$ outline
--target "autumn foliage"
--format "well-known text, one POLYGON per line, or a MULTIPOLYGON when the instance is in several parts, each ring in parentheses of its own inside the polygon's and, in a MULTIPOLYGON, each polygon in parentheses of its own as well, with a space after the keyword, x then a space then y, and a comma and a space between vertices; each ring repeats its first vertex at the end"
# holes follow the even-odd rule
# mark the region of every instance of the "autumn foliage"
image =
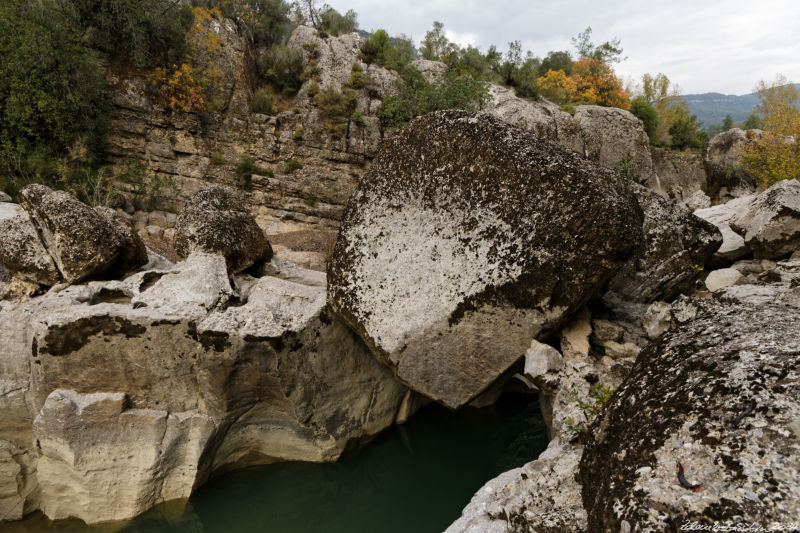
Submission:
POLYGON ((591 104, 626 109, 630 109, 630 96, 624 89, 611 66, 599 59, 584 57, 573 64, 571 73, 568 77, 563 70, 549 70, 545 75, 538 78, 537 83, 542 94, 560 104, 574 103, 591 104))
POLYGON ((220 36, 210 29, 210 23, 213 19, 222 20, 222 15, 218 8, 194 7, 192 11, 193 15, 193 25, 187 35, 187 41, 190 45, 190 53, 183 63, 174 65, 170 68, 156 68, 147 79, 156 87, 165 107, 171 110, 189 112, 206 110, 215 107, 207 96, 209 88, 219 81, 219 72, 215 62, 221 43, 220 36))

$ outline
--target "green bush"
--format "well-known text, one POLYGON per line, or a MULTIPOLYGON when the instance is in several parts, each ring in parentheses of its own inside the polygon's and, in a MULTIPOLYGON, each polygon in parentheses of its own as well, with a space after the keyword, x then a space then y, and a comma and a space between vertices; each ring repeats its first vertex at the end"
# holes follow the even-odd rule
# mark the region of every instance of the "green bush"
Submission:
POLYGON ((671 147, 675 149, 690 149, 699 150, 707 139, 707 134, 701 130, 701 123, 698 123, 695 115, 679 118, 669 127, 669 134, 671 138, 671 147))
POLYGON ((41 182, 55 187, 68 188, 71 172, 63 171, 65 158, 69 160, 69 169, 85 165, 95 170, 103 160, 104 119, 108 106, 105 81, 94 55, 81 43, 81 35, 72 33, 73 28, 65 18, 59 4, 52 0, 33 2, 25 0, 6 0, 0 4, 0 170, 5 190, 14 193, 26 183, 41 182))
POLYGON ((213 152, 210 157, 210 160, 211 164, 218 166, 226 163, 226 160, 223 154, 219 152, 213 152))
POLYGON ((391 128, 401 127, 414 118, 437 110, 450 109, 458 109, 473 110, 484 102, 488 96, 488 86, 487 82, 467 74, 460 75, 453 70, 448 70, 440 84, 429 84, 415 67, 408 67, 403 73, 398 83, 398 95, 385 98, 377 113, 383 126, 391 128))
POLYGON ((358 111, 355 111, 351 116, 351 120, 357 124, 362 125, 364 124, 364 119, 362 113, 358 111))
POLYGON ((365 87, 365 78, 363 73, 363 69, 360 63, 354 61, 351 67, 351 74, 350 78, 348 82, 348 86, 354 89, 361 89, 365 87))
POLYGON ((272 114, 275 98, 269 89, 265 88, 261 88, 256 90, 251 99, 250 108, 253 113, 265 114, 267 115, 272 114))
POLYGON ((152 210, 170 204, 177 194, 177 187, 170 176, 162 176, 149 172, 147 164, 139 155, 128 155, 123 161, 117 176, 117 180, 124 184, 127 191, 131 194, 134 206, 138 209, 152 210))
POLYGON ((270 169, 265 169, 257 165, 254 158, 250 156, 243 155, 235 168, 235 173, 239 187, 245 190, 250 190, 252 187, 252 175, 254 174, 264 176, 274 177, 274 173, 270 169))
POLYGON ((317 28, 320 32, 336 36, 356 31, 358 29, 357 16, 356 12, 350 9, 343 15, 333 8, 329 8, 322 13, 320 23, 317 28))
POLYGON ((258 59, 258 70, 261 77, 279 91, 289 90, 293 94, 299 90, 302 84, 302 76, 305 68, 303 55, 302 51, 283 45, 278 45, 266 50, 258 59))
POLYGON ((362 57, 367 64, 375 63, 398 72, 402 70, 416 58, 417 52, 411 40, 404 36, 395 37, 391 38, 385 30, 380 29, 373 33, 366 39, 362 45, 362 57))
POLYGON ((290 174, 297 170, 301 169, 304 166, 300 162, 294 159, 290 159, 285 165, 283 171, 286 174, 290 174))
POLYGON ((302 125, 301 125, 296 128, 296 129, 293 135, 293 140, 297 141, 301 141, 303 140, 304 130, 302 125))
POLYGON ((319 93, 320 89, 318 84, 316 81, 312 81, 309 85, 307 91, 308 96, 312 98, 316 97, 319 93))
POLYGON ((171 0, 60 0, 57 7, 61 13, 67 13, 71 24, 81 29, 88 45, 113 56, 116 61, 123 61, 137 67, 163 66, 179 62, 188 51, 185 35, 193 20, 190 6, 171 0))
POLYGON ((658 114, 654 107, 647 101, 645 97, 640 95, 633 98, 631 102, 631 106, 630 110, 633 115, 642 120, 645 130, 650 140, 651 144, 658 145, 658 125, 659 123, 658 114))
POLYGON ((316 103, 321 116, 326 122, 326 126, 329 134, 332 138, 337 139, 345 136, 347 129, 347 123, 348 119, 355 110, 357 102, 357 94, 351 89, 346 89, 341 93, 331 86, 328 86, 320 91, 316 98, 316 103))
POLYGON ((283 41, 291 27, 289 15, 292 6, 282 0, 193 0, 191 5, 209 8, 218 8, 224 17, 235 20, 244 31, 242 33, 250 38, 253 43, 258 47, 264 46, 268 47, 283 41))

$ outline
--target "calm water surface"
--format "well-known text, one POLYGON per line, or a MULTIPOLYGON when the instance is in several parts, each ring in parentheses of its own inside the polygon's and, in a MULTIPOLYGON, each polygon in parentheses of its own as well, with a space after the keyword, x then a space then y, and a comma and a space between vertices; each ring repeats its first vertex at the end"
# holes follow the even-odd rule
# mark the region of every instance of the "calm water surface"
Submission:
POLYGON ((467 408, 455 413, 437 405, 426 406, 405 425, 390 429, 361 450, 356 451, 334 464, 288 463, 244 469, 216 478, 201 488, 188 502, 163 504, 129 522, 90 528, 77 521, 50 522, 37 514, 9 527, 9 533, 77 532, 84 533, 363 533, 439 533, 457 518, 476 490, 492 477, 535 458, 547 445, 546 431, 538 403, 533 396, 504 395, 495 406, 483 409, 467 408))

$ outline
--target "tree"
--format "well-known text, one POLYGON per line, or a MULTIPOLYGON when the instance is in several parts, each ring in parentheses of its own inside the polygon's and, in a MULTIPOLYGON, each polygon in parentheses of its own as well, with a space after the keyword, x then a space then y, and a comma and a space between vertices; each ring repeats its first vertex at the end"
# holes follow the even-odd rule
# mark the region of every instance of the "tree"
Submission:
POLYGON ((542 94, 551 100, 561 105, 569 103, 576 99, 578 95, 577 85, 574 79, 567 76, 563 70, 549 70, 546 74, 538 79, 537 84, 542 94))
POLYGON ((632 99, 630 111, 643 122, 644 128, 650 140, 651 144, 658 145, 658 114, 654 107, 650 104, 644 96, 638 95, 632 99))
POLYGON ((0 4, 0 178, 1 186, 12 192, 26 181, 35 180, 51 183, 59 178, 58 161, 67 157, 70 150, 77 154, 73 159, 92 165, 99 163, 102 154, 104 114, 108 106, 105 90, 106 82, 94 57, 81 42, 82 34, 73 32, 60 7, 54 0, 6 0, 0 4))
POLYGON ((701 130, 701 123, 697 122, 697 118, 694 114, 687 117, 681 117, 674 121, 669 130, 671 138, 671 147, 677 149, 700 149, 704 141, 701 130))
POLYGON ((396 37, 390 37, 385 30, 379 29, 371 34, 367 40, 362 44, 362 53, 364 61, 369 64, 374 62, 385 67, 399 72, 416 58, 416 50, 413 44, 409 38, 403 35, 396 37))
POLYGON ((334 9, 329 7, 325 9, 320 17, 320 21, 317 27, 319 30, 335 36, 353 32, 358 29, 357 14, 353 9, 349 10, 343 15, 334 9))
POLYGON ((670 81, 666 75, 659 73, 654 76, 646 72, 642 77, 642 95, 654 108, 658 115, 658 127, 656 136, 660 144, 670 145, 670 135, 669 131, 673 123, 679 119, 688 120, 690 115, 688 108, 684 100, 679 95, 680 89, 670 81))
POLYGON ((579 58, 590 58, 608 64, 616 63, 622 60, 622 50, 620 40, 616 38, 611 41, 607 41, 599 45, 594 45, 591 40, 592 28, 589 25, 585 30, 572 39, 573 46, 575 47, 579 58))
POLYGON ((427 32, 421 44, 420 53, 424 59, 433 60, 440 60, 451 50, 451 44, 445 34, 443 22, 434 21, 432 29, 427 32))
POLYGON ((579 98, 587 103, 624 109, 630 109, 630 96, 624 89, 621 81, 616 76, 612 68, 604 61, 587 57, 583 57, 573 65, 573 71, 570 77, 574 80, 577 86, 579 98))
POLYGON ((733 120, 730 114, 727 114, 725 118, 722 126, 723 130, 721 131, 727 131, 733 128, 733 120))
POLYGON ((571 74, 573 61, 572 57, 568 51, 550 51, 546 57, 541 61, 540 72, 542 76, 546 75, 548 71, 555 71, 562 70, 567 76, 571 74))
POLYGON ((773 82, 761 81, 756 89, 761 101, 756 110, 762 117, 762 126, 763 132, 760 138, 751 137, 752 142, 748 143, 742 151, 742 159, 749 169, 766 187, 785 179, 800 179, 800 96, 795 86, 780 74, 773 82))
POLYGON ((761 129, 761 121, 756 113, 751 113, 748 117, 740 126, 743 130, 757 129, 761 129))
POLYGON ((299 15, 299 22, 309 24, 315 28, 319 28, 321 21, 321 14, 328 8, 327 4, 323 4, 318 0, 296 0, 293 5, 295 13, 299 15))

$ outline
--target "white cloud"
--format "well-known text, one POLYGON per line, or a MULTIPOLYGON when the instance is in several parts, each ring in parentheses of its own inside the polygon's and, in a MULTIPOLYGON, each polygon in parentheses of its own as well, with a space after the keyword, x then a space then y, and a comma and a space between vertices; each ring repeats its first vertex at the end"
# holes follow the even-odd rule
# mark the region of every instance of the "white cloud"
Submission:
POLYGON ((591 0, 542 1, 508 0, 396 0, 390 3, 365 0, 332 0, 331 4, 340 11, 355 9, 362 27, 367 30, 385 28, 391 34, 405 33, 418 44, 435 19, 444 23, 448 38, 462 45, 470 44, 486 50, 492 43, 505 50, 509 41, 518 40, 540 57, 552 50, 572 49, 570 39, 591 24, 595 43, 619 37, 628 59, 617 66, 619 75, 639 79, 644 72, 662 72, 689 93, 714 91, 735 94, 748 93, 760 79, 772 79, 779 72, 800 83, 800 41, 797 28, 800 24, 800 3, 796 0, 772 0, 761 2, 749 0, 721 0, 713 2, 699 0, 674 0, 668 3, 643 0, 629 0, 598 2, 591 0))

